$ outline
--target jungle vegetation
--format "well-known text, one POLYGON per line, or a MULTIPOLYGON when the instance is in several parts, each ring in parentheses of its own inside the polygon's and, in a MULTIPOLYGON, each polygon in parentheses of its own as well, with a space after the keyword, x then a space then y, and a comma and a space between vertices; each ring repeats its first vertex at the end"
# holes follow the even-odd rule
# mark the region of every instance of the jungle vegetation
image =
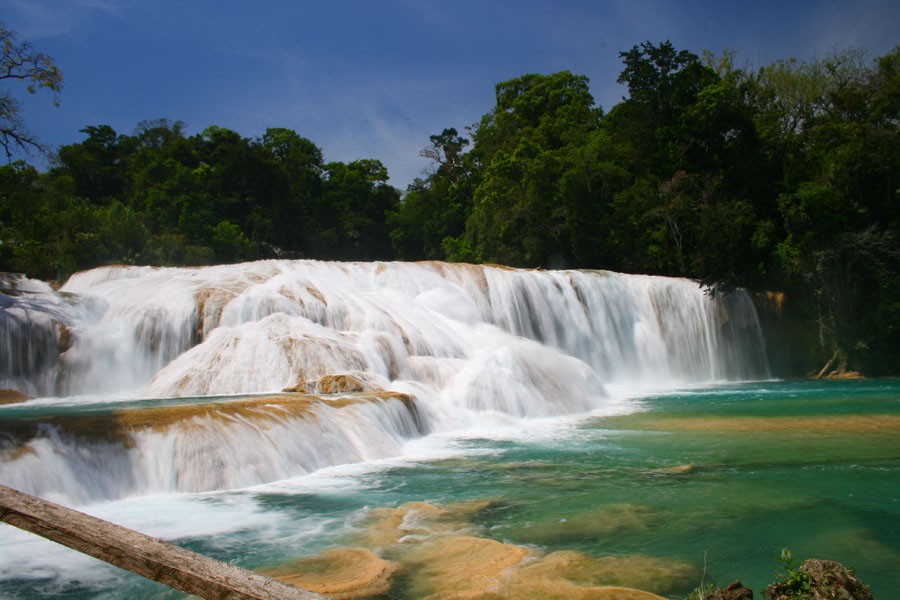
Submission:
MULTIPOLYGON (((496 105, 475 124, 459 130, 452 125, 431 137, 422 153, 433 165, 403 191, 390 185, 386 167, 376 159, 326 163, 317 144, 289 129, 272 127, 253 139, 214 125, 189 136, 182 122, 163 119, 142 122, 128 135, 101 124, 85 126, 83 141, 58 148, 45 173, 22 161, 0 167, 0 269, 58 282, 77 270, 108 264, 199 265, 278 257, 335 260, 450 260, 528 267, 604 269, 695 278, 715 294, 737 287, 786 292, 794 301, 821 357, 837 355, 841 366, 873 373, 900 373, 900 49, 874 59, 859 49, 836 50, 825 57, 740 67, 734 53, 696 55, 667 43, 645 42, 621 53, 627 97, 606 111, 594 104, 587 77, 571 73, 529 74, 496 84, 496 105)), ((43 55, 44 86, 58 94, 63 79, 43 55)))

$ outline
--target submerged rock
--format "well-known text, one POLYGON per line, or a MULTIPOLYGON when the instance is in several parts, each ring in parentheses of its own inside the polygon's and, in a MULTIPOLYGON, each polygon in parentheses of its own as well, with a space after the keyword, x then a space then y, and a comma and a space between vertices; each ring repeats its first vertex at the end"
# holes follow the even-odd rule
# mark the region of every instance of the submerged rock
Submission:
POLYGON ((416 570, 413 580, 414 597, 426 598, 430 600, 457 600, 493 597, 506 583, 506 570, 518 564, 530 554, 525 547, 507 544, 484 538, 461 536, 457 537, 444 537, 423 545, 409 558, 416 570))
POLYGON ((530 548, 477 537, 451 537, 438 539, 414 549, 409 555, 413 597, 423 597, 429 600, 486 600, 498 598, 515 598, 521 600, 543 600, 547 598, 562 598, 574 600, 662 600, 659 595, 635 587, 669 589, 676 583, 683 584, 684 576, 694 574, 691 567, 677 561, 640 556, 604 557, 599 558, 571 551, 556 552, 541 558, 530 548))
MULTIPOLYGON (((372 510, 363 529, 355 538, 356 542, 374 548, 384 548, 412 542, 421 542, 436 536, 460 535, 471 533, 473 528, 467 520, 481 509, 476 501, 441 506, 424 502, 408 502, 396 508, 380 508, 372 510)), ((491 506, 490 502, 483 507, 491 506)))
POLYGON ((683 464, 672 467, 658 469, 648 472, 652 475, 683 475, 695 473, 698 468, 692 464, 683 464))
POLYGON ((592 510, 567 516, 565 519, 528 524, 520 529, 514 529, 509 532, 519 538, 538 543, 550 543, 568 539, 601 538, 638 531, 645 531, 666 520, 669 516, 666 512, 644 505, 628 503, 619 503, 601 506, 592 510))
MULTIPOLYGON (((658 595, 687 587, 700 576, 696 567, 674 559, 635 555, 597 557, 572 551, 562 551, 546 554, 531 546, 503 542, 479 536, 480 528, 471 521, 479 512, 505 504, 505 499, 487 498, 443 505, 420 502, 407 503, 395 508, 381 508, 373 510, 354 542, 374 549, 384 556, 404 566, 405 596, 430 600, 491 600, 495 599, 542 600, 550 597, 578 600, 662 600, 658 595)), ((614 505, 599 513, 604 516, 631 521, 642 510, 628 505, 614 505)))
POLYGON ((685 587, 697 578, 697 569, 691 565, 678 560, 638 555, 630 555, 597 557, 572 551, 559 551, 547 555, 520 569, 512 575, 511 589, 516 590, 511 596, 517 598, 546 598, 550 597, 596 599, 642 599, 658 598, 655 593, 667 593, 677 588, 685 587))
POLYGON ((400 570, 400 565, 380 558, 370 551, 360 548, 329 550, 320 555, 299 560, 263 571, 267 575, 293 585, 340 600, 349 600, 365 598, 385 593, 390 589, 392 576, 400 570))

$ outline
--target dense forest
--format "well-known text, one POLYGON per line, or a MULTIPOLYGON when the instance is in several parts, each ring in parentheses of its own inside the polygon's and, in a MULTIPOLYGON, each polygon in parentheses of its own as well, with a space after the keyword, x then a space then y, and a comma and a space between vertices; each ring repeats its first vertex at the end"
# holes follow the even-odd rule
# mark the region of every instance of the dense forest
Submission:
POLYGON ((787 292, 814 336, 816 360, 836 356, 839 366, 875 373, 900 373, 900 46, 875 60, 852 48, 823 57, 739 68, 734 53, 698 56, 667 43, 647 43, 621 53, 627 98, 606 112, 594 104, 586 77, 565 72, 548 75, 531 74, 496 84, 496 106, 463 133, 451 126, 432 137, 423 152, 433 166, 403 192, 391 186, 381 161, 325 162, 321 148, 290 129, 273 128, 253 139, 214 125, 188 137, 181 121, 142 121, 129 136, 104 125, 86 126, 84 141, 58 148, 46 173, 19 161, 0 168, 0 269, 60 281, 75 271, 106 264, 199 265, 276 257, 345 260, 441 260, 498 263, 517 267, 584 268, 693 277, 718 294, 735 286, 787 292))

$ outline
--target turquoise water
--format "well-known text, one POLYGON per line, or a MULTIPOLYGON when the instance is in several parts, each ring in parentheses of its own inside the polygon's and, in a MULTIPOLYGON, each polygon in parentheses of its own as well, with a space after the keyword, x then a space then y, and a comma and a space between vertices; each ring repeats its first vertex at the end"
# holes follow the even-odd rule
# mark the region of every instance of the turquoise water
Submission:
MULTIPOLYGON (((900 380, 749 383, 674 393, 635 400, 638 410, 629 414, 568 421, 536 421, 508 431, 446 435, 415 443, 406 459, 329 470, 308 477, 247 490, 201 494, 135 498, 90 508, 91 512, 171 540, 190 549, 250 568, 258 568, 356 542, 373 510, 418 501, 438 505, 491 498, 491 504, 467 517, 466 534, 530 547, 535 554, 569 550, 596 557, 640 555, 674 559, 693 568, 656 592, 669 597, 686 596, 701 579, 724 585, 738 578, 761 596, 761 589, 772 581, 782 547, 789 547, 795 556, 832 559, 853 567, 879 598, 888 598, 900 582, 900 380)), ((0 597, 119 598, 180 597, 166 589, 2 526, 7 542, 4 558, 0 597)), ((401 580, 386 597, 412 597, 401 580)))

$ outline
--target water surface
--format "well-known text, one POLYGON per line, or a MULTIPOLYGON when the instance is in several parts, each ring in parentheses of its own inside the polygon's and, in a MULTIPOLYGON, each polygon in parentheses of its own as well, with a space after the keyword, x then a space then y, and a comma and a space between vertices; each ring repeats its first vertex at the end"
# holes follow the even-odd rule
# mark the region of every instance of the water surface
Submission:
MULTIPOLYGON (((702 576, 723 585, 738 578, 757 592, 773 579, 781 549, 788 546, 795 556, 832 559, 853 567, 879 598, 887 598, 900 581, 900 380, 865 380, 814 382, 771 382, 690 389, 628 401, 629 409, 612 416, 525 421, 510 427, 438 434, 409 442, 400 458, 329 468, 309 475, 252 488, 197 494, 161 494, 86 505, 81 509, 246 568, 260 569, 336 547, 367 545, 377 553, 400 555, 370 535, 374 514, 415 501, 443 507, 466 501, 491 499, 441 527, 422 528, 402 542, 408 546, 444 535, 459 534, 526 546, 533 555, 572 550, 594 558, 645 556, 687 565, 656 591, 668 597, 686 596, 702 576)), ((179 594, 4 525, 0 567, 0 596, 12 598, 168 598, 179 594)), ((415 598, 414 566, 384 597, 415 598)))

